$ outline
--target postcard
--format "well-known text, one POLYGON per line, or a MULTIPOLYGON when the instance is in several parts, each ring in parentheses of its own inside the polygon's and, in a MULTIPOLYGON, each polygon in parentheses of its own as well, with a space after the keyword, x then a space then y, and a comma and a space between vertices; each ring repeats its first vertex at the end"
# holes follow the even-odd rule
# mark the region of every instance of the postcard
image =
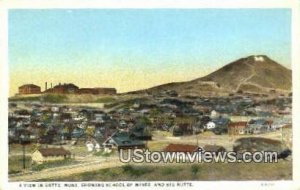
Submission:
POLYGON ((159 188, 164 189, 220 189, 235 187, 262 189, 299 189, 297 169, 297 143, 299 123, 296 113, 299 94, 297 75, 297 45, 295 36, 299 30, 295 22, 299 16, 300 7, 295 8, 296 0, 275 6, 258 4, 244 6, 240 3, 235 6, 221 4, 181 6, 175 2, 175 6, 150 5, 140 6, 107 6, 102 2, 94 2, 96 6, 72 6, 68 4, 61 6, 16 5, 7 1, 2 12, 4 24, 3 49, 1 100, 1 120, 4 169, 1 173, 4 177, 3 189, 141 189, 159 188))

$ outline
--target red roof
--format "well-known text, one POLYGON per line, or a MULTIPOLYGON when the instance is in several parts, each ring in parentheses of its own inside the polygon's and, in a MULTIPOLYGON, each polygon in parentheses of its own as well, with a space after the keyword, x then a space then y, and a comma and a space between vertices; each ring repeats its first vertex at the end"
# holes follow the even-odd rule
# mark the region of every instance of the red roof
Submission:
POLYGON ((241 121, 237 122, 232 122, 227 126, 230 127, 246 127, 247 126, 247 122, 241 121))
POLYGON ((163 150, 166 152, 190 152, 190 153, 198 151, 198 149, 199 147, 194 145, 180 144, 170 144, 163 150))

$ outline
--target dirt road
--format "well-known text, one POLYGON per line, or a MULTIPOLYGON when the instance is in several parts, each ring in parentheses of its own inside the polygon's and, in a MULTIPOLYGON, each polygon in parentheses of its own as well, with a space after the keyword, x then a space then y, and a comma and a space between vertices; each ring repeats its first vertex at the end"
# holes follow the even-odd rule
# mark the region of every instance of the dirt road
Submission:
POLYGON ((10 182, 19 181, 35 181, 43 179, 48 179, 60 177, 63 178, 63 177, 75 174, 102 169, 120 166, 124 163, 120 162, 118 157, 113 157, 115 158, 107 158, 109 159, 102 158, 96 161, 67 166, 59 167, 52 168, 36 172, 29 172, 25 174, 21 174, 8 177, 10 182))

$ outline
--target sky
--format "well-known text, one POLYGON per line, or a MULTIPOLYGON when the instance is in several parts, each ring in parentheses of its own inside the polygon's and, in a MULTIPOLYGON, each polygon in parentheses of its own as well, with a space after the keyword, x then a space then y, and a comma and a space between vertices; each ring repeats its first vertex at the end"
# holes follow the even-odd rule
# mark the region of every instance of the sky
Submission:
POLYGON ((44 82, 56 84, 60 83, 73 83, 80 87, 115 87, 118 92, 124 92, 152 87, 164 83, 190 80, 204 76, 225 65, 240 58, 252 55, 267 55, 272 59, 289 68, 291 67, 291 13, 289 9, 76 9, 72 10, 66 9, 47 9, 41 10, 15 9, 9 11, 9 59, 10 95, 14 95, 22 84, 31 83, 39 85, 44 90, 44 82))

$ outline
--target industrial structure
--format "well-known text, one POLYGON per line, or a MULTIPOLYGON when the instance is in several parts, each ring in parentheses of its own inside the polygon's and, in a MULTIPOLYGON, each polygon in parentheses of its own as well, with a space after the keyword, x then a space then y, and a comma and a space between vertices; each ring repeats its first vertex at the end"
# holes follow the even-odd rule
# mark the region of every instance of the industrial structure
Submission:
POLYGON ((62 84, 60 83, 52 87, 52 82, 50 88, 48 88, 48 84, 49 83, 45 82, 45 90, 41 93, 41 87, 38 86, 33 84, 26 84, 19 87, 19 95, 38 94, 43 93, 54 94, 84 94, 103 95, 112 95, 117 94, 117 90, 114 88, 103 88, 99 87, 95 88, 80 88, 74 84, 72 83, 66 83, 62 84))
POLYGON ((19 94, 24 94, 22 95, 31 94, 40 94, 41 92, 41 88, 39 86, 32 84, 25 84, 19 87, 19 94))

